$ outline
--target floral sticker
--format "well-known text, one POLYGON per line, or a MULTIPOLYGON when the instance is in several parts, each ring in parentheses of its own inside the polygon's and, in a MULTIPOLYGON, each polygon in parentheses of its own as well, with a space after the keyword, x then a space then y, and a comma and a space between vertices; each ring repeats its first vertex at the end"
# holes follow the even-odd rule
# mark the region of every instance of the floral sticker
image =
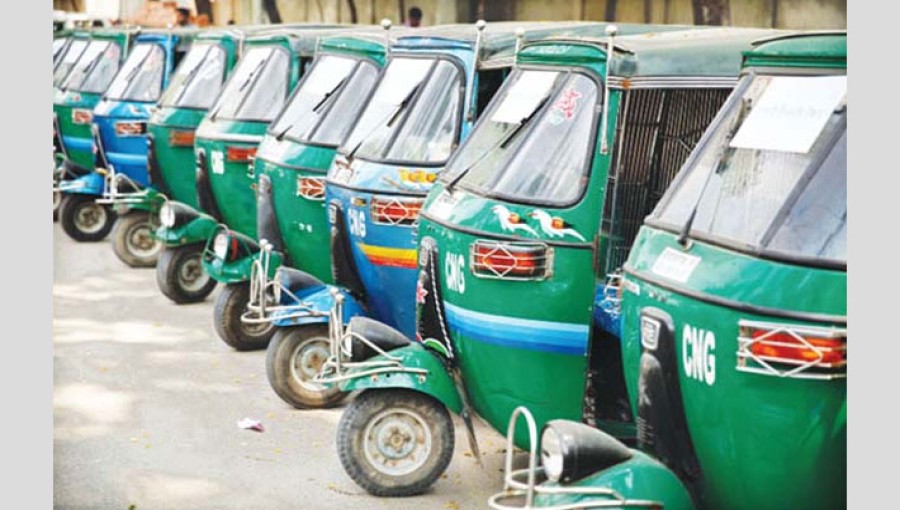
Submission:
POLYGON ((563 92, 561 97, 556 102, 553 106, 550 115, 549 120, 554 126, 573 118, 578 104, 578 99, 584 96, 572 87, 569 87, 563 92))

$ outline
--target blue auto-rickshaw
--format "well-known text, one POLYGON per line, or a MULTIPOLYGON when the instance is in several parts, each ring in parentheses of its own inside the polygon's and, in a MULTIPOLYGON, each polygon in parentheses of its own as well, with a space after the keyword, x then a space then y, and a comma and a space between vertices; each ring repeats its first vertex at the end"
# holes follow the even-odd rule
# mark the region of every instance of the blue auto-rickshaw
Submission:
POLYGON ((148 186, 146 126, 155 105, 166 85, 175 66, 187 50, 196 30, 181 29, 173 30, 145 31, 138 35, 129 56, 93 110, 91 126, 95 171, 72 180, 60 182, 59 189, 64 195, 60 209, 60 222, 65 232, 76 241, 98 241, 107 236, 115 221, 116 215, 108 203, 93 203, 111 188, 133 191, 148 186))
MULTIPOLYGON (((363 314, 414 336, 417 255, 415 225, 425 196, 452 153, 466 136, 512 66, 518 38, 552 32, 556 24, 480 23, 439 27, 399 38, 392 48, 391 59, 366 109, 341 147, 327 175, 325 198, 332 227, 331 254, 336 286, 327 285, 310 276, 286 269, 279 272, 273 284, 261 283, 251 310, 265 305, 267 287, 277 286, 282 305, 269 314, 279 328, 268 348, 267 367, 270 383, 287 402, 299 407, 313 407, 320 401, 315 392, 341 393, 334 389, 308 384, 315 371, 297 369, 306 366, 312 350, 327 353, 327 342, 322 325, 329 322, 328 314, 338 294, 343 302, 343 321, 363 314), (304 378, 307 388, 285 397, 284 387, 299 387, 291 379, 304 378), (312 335, 320 342, 308 341, 312 335)), ((264 259, 257 274, 260 278, 269 270, 264 259)))

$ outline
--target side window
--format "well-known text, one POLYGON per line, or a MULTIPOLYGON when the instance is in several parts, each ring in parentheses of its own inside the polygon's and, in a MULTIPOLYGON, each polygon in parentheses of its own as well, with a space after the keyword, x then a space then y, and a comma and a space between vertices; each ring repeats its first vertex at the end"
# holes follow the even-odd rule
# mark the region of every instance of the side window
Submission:
POLYGON ((502 84, 508 74, 508 68, 496 69, 479 71, 477 77, 478 87, 476 110, 476 117, 478 119, 502 84))

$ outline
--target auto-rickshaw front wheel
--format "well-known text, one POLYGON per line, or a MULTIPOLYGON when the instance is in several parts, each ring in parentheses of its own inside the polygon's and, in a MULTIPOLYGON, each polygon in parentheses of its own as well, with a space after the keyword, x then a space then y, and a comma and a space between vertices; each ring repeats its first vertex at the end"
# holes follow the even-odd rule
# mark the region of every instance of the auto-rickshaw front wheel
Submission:
POLYGON ((214 309, 214 323, 216 331, 223 341, 236 350, 245 351, 265 349, 268 345, 277 328, 271 323, 247 324, 240 320, 250 300, 250 290, 249 282, 227 284, 217 298, 214 309))
POLYGON ((202 267, 202 256, 204 247, 201 243, 177 247, 164 247, 159 256, 156 267, 156 278, 159 289, 164 295, 177 304, 183 304, 203 301, 215 288, 217 281, 210 277, 202 267))
POLYGON ((157 263, 162 243, 154 236, 153 227, 150 221, 150 214, 145 211, 133 211, 123 216, 119 216, 114 225, 112 233, 112 239, 113 249, 118 258, 131 267, 154 267, 157 263))
POLYGON ((363 489, 375 496, 394 497, 412 496, 424 492, 441 476, 448 466, 452 457, 455 439, 452 420, 445 406, 431 396, 412 390, 393 388, 391 389, 367 389, 348 404, 339 422, 337 434, 337 446, 340 461, 348 475, 363 489))
POLYGON ((325 386, 312 381, 313 377, 318 373, 330 354, 330 349, 328 325, 320 323, 277 329, 268 346, 266 358, 266 371, 270 384, 278 396, 295 408, 302 409, 331 407, 341 402, 349 393, 341 391, 337 385, 325 386))
POLYGON ((97 196, 75 193, 64 195, 61 201, 59 212, 59 220, 63 229, 73 240, 81 242, 95 242, 103 240, 109 233, 112 228, 116 218, 115 212, 107 205, 95 203, 97 196))
POLYGON ((62 198, 62 193, 59 190, 53 191, 53 221, 57 222, 59 218, 59 209, 61 204, 62 198))

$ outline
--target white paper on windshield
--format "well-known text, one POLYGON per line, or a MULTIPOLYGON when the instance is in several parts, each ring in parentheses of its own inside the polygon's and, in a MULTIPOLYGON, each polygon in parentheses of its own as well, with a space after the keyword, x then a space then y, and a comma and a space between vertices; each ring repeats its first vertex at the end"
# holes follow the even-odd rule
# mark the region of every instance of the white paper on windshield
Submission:
POLYGON ((379 86, 378 99, 388 104, 395 105, 400 105, 414 87, 421 83, 433 63, 430 59, 398 59, 392 61, 383 81, 379 86))
POLYGON ((492 122, 515 124, 519 123, 533 112, 541 101, 549 94, 559 72, 531 71, 525 71, 520 78, 511 88, 491 117, 492 122))
POLYGON ((827 77, 773 77, 729 145, 734 148, 740 148, 801 153, 808 152, 824 128, 830 116, 846 95, 846 76, 829 76, 827 77))

